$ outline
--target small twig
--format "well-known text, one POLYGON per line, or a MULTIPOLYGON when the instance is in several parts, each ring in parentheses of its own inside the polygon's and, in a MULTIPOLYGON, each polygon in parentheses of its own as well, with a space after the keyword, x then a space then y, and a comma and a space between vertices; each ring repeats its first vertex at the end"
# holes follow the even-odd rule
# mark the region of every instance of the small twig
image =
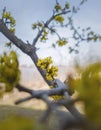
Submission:
POLYGON ((34 96, 30 96, 28 97, 27 97, 23 99, 21 99, 15 102, 16 106, 17 105, 24 102, 32 99, 33 97, 34 96))
POLYGON ((28 93, 32 95, 34 92, 34 91, 23 86, 19 84, 15 87, 20 91, 23 91, 28 93))
MULTIPOLYGON (((47 28, 52 21, 53 21, 56 16, 60 15, 64 15, 71 12, 70 10, 66 10, 68 11, 63 11, 54 15, 51 16, 49 20, 48 19, 44 25, 45 28, 47 28)), ((43 31, 43 27, 38 33, 36 37, 34 38, 33 43, 34 48, 36 44, 36 43, 40 37, 44 30, 43 31)))

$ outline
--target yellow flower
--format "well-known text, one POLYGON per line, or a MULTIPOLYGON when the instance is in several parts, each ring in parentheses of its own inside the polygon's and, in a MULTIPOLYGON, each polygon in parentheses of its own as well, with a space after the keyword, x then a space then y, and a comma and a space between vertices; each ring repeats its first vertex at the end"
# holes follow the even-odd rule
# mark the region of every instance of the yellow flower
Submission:
POLYGON ((58 68, 54 66, 52 66, 46 70, 46 78, 49 79, 53 80, 53 77, 56 76, 57 76, 58 68))
POLYGON ((15 32, 15 28, 10 28, 9 31, 13 33, 15 32))
POLYGON ((64 19, 61 15, 57 15, 54 19, 55 19, 55 21, 59 22, 61 25, 63 23, 64 19))
POLYGON ((58 4, 56 4, 55 8, 57 12, 62 9, 60 5, 58 4))
MULTIPOLYGON (((64 96, 54 95, 55 96, 50 96, 55 100, 53 101, 57 101, 61 99, 64 99, 64 96)), ((49 86, 51 89, 54 88, 53 86, 49 86)))
POLYGON ((57 43, 59 46, 63 46, 67 44, 67 40, 63 38, 63 39, 58 40, 57 43))
POLYGON ((37 63, 37 67, 38 66, 42 69, 47 69, 52 62, 52 58, 51 57, 47 57, 43 59, 39 59, 37 63))
POLYGON ((49 80, 53 80, 55 75, 56 76, 57 76, 58 68, 50 64, 54 63, 53 62, 51 57, 47 57, 43 59, 39 59, 37 63, 37 66, 41 68, 42 70, 46 70, 46 78, 49 80))
POLYGON ((16 22, 16 21, 10 13, 10 12, 5 11, 5 12, 2 13, 2 17, 5 22, 6 23, 9 30, 14 33, 15 31, 15 27, 14 29, 16 22), (8 23, 8 24, 7 25, 7 23, 8 23))
POLYGON ((53 77, 48 73, 46 73, 46 78, 49 80, 53 80, 53 77))

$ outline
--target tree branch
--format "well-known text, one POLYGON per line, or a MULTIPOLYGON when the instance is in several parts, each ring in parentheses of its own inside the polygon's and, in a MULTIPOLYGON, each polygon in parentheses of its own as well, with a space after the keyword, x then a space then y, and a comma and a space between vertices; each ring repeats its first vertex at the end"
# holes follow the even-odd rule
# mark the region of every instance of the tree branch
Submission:
POLYGON ((21 85, 17 85, 16 88, 20 91, 26 92, 30 94, 31 96, 28 97, 23 99, 18 100, 17 103, 18 104, 31 99, 34 98, 43 99, 41 98, 45 95, 49 96, 56 95, 63 95, 66 90, 67 92, 67 89, 65 88, 60 87, 51 89, 49 90, 33 90, 26 88, 25 87, 21 85))
POLYGON ((21 103, 25 101, 27 101, 34 98, 37 98, 42 100, 47 104, 48 108, 41 119, 41 121, 45 121, 50 114, 53 110, 57 110, 58 111, 56 108, 59 106, 64 106, 68 109, 71 114, 70 115, 70 119, 69 117, 62 120, 64 121, 60 122, 62 123, 61 128, 64 130, 67 128, 82 128, 88 130, 100 130, 96 125, 91 122, 75 108, 73 103, 71 99, 69 98, 68 100, 68 92, 66 95, 66 89, 64 88, 58 87, 60 88, 54 88, 50 90, 34 90, 28 89, 23 86, 18 85, 16 88, 20 91, 28 92, 28 93, 32 95, 26 98, 22 99, 21 99, 15 102, 15 104, 17 104, 21 103), (65 104, 62 104, 61 99, 60 102, 53 102, 49 99, 48 98, 49 96, 58 95, 63 95, 64 93, 66 97, 65 102, 65 104))
POLYGON ((25 53, 29 55, 34 49, 30 44, 27 44, 25 43, 20 39, 15 36, 14 33, 10 32, 6 25, 3 21, 4 20, 0 19, 0 32, 7 38, 17 47, 25 53))
MULTIPOLYGON (((33 47, 29 44, 24 43, 23 41, 17 38, 14 34, 9 31, 5 24, 1 19, 0 21, 0 32, 2 33, 11 41, 21 50, 25 53, 29 55, 32 59, 39 71, 45 80, 48 84, 48 85, 52 85, 56 87, 57 87, 57 88, 50 90, 38 91, 34 92, 36 91, 32 91, 28 89, 22 89, 22 90, 27 92, 31 94, 31 96, 26 98, 26 99, 19 100, 17 103, 28 100, 34 98, 42 98, 43 94, 45 94, 49 96, 54 95, 59 95, 63 94, 64 91, 67 91, 66 87, 64 87, 64 82, 63 84, 60 80, 48 81, 45 76, 45 72, 43 71, 38 67, 37 66, 38 57, 37 56, 35 52, 34 47, 33 47)), ((49 24, 51 20, 51 19, 46 23, 49 24)), ((21 91, 21 86, 20 89, 21 91)))
POLYGON ((44 71, 37 66, 38 57, 36 53, 35 47, 29 44, 24 43, 24 42, 15 35, 13 34, 15 33, 11 33, 3 21, 3 20, 0 19, 0 32, 7 38, 17 47, 23 52, 31 57, 32 60, 36 66, 38 70, 46 82, 47 83, 49 84, 47 85, 53 85, 53 82, 47 80, 45 74, 46 76, 45 72, 46 71, 44 71))
MULTIPOLYGON (((63 11, 59 13, 55 14, 57 15, 52 15, 49 20, 48 19, 44 25, 45 28, 47 28, 52 21, 53 21, 56 16, 60 15, 64 15, 71 12, 70 10, 66 11, 63 11)), ((43 28, 42 28, 38 33, 36 37, 35 39, 34 37, 33 43, 33 47, 34 45, 35 47, 36 43, 40 37, 43 31, 44 31, 43 28)))

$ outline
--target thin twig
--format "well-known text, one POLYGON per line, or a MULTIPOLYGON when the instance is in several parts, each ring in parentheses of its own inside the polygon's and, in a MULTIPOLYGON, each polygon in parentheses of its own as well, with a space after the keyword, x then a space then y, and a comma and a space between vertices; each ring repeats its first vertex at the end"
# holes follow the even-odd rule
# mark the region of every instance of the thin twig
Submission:
MULTIPOLYGON (((47 28, 52 21, 53 21, 56 16, 60 15, 64 15, 71 12, 70 10, 66 11, 63 11, 54 15, 51 16, 49 20, 48 19, 44 25, 44 28, 47 28)), ((36 37, 35 39, 34 37, 33 43, 34 48, 36 44, 36 43, 40 37, 44 30, 43 31, 43 27, 38 33, 36 37)))

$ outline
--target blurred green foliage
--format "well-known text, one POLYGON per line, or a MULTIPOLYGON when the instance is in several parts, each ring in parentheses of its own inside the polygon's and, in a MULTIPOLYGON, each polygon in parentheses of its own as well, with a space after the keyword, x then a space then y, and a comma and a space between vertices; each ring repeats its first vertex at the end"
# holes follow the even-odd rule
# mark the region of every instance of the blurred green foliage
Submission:
POLYGON ((14 106, 8 105, 2 106, 4 105, 0 105, 0 130, 59 130, 59 120, 56 112, 51 113, 50 117, 45 120, 42 121, 42 118, 44 114, 45 110, 40 110, 32 109, 21 107, 14 106))
POLYGON ((101 126, 101 62, 96 62, 98 63, 91 64, 86 67, 82 68, 81 69, 78 65, 76 69, 77 71, 74 73, 78 73, 78 77, 77 75, 73 77, 71 74, 68 79, 69 87, 77 91, 78 95, 78 99, 83 102, 84 106, 84 111, 87 117, 92 121, 97 124, 101 126))
POLYGON ((6 119, 0 121, 0 130, 33 130, 34 126, 34 124, 32 120, 26 117, 27 118, 20 116, 16 116, 12 115, 14 116, 10 116, 6 119))
POLYGON ((7 119, 0 120, 0 130, 38 130, 45 129, 45 125, 44 125, 36 119, 33 117, 33 119, 32 119, 28 117, 17 115, 11 115, 6 118, 7 119))
POLYGON ((5 53, 1 56, 0 57, 0 85, 3 84, 4 84, 5 90, 7 92, 11 91, 18 83, 20 79, 20 74, 19 65, 16 52, 12 51, 8 54, 6 53, 5 53))

